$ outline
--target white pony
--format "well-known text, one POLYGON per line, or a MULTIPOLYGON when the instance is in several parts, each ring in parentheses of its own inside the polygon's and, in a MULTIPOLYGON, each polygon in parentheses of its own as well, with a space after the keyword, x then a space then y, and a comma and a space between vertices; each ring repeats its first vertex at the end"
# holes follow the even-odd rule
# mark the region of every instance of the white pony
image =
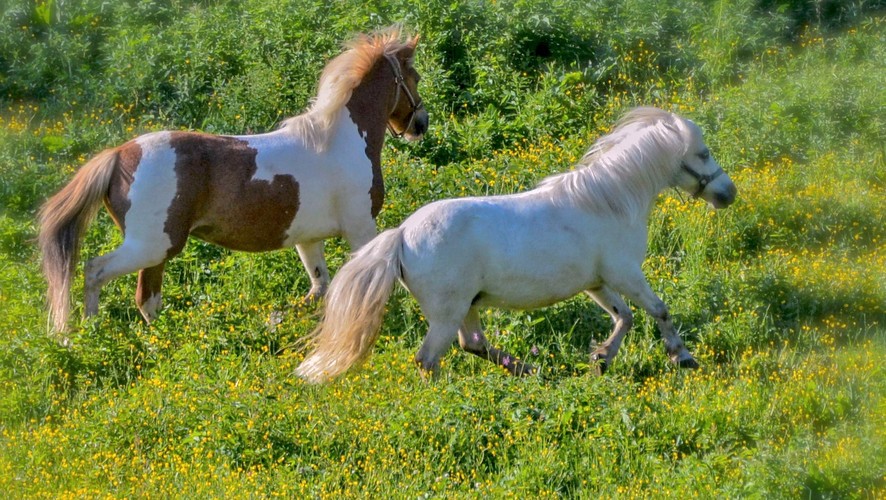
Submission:
POLYGON ((611 315, 615 326, 610 336, 590 354, 602 374, 611 363, 632 323, 632 312, 621 296, 626 296, 655 318, 671 362, 690 369, 699 366, 677 333, 666 305, 652 290, 641 270, 647 247, 647 218, 658 192, 675 186, 709 202, 715 208, 724 208, 734 201, 737 188, 710 154, 697 124, 657 108, 636 108, 624 116, 613 131, 596 142, 573 171, 549 177, 531 191, 511 195, 441 200, 424 206, 397 227, 382 233, 353 255, 332 280, 327 296, 324 318, 310 338, 314 348, 295 372, 310 382, 321 382, 341 374, 366 357, 378 334, 386 302, 397 278, 415 295, 430 326, 415 359, 422 369, 436 373, 441 357, 457 338, 464 350, 501 365, 515 375, 531 374, 535 368, 488 344, 480 326, 479 308, 532 309, 552 304, 584 291, 611 315))

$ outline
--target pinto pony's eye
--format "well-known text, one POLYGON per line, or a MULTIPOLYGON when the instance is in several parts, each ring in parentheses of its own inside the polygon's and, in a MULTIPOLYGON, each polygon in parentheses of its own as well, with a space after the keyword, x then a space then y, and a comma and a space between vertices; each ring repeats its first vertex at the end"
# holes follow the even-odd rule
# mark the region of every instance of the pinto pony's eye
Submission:
POLYGON ((420 81, 421 77, 420 75, 413 65, 413 60, 409 58, 404 66, 404 75, 412 78, 416 83, 420 81))

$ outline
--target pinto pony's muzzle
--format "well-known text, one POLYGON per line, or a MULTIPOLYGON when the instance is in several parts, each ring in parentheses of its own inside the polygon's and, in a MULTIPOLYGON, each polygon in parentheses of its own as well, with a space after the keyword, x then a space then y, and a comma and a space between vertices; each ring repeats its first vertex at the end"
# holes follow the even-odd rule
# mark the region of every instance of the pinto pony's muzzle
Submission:
POLYGON ((404 137, 408 140, 417 140, 421 138, 428 129, 429 121, 429 116, 427 111, 424 107, 422 99, 413 93, 407 85, 399 64, 394 57, 386 56, 391 65, 394 75, 396 90, 396 95, 394 101, 395 108, 400 99, 401 93, 407 98, 410 108, 407 125, 398 133, 389 121, 388 125, 388 129, 392 136, 399 138, 404 137))

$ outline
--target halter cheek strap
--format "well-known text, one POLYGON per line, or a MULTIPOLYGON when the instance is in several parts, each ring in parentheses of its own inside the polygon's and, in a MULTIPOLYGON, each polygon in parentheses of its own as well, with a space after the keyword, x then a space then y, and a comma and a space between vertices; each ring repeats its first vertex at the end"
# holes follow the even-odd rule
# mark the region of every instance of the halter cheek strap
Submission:
POLYGON ((385 56, 391 65, 394 75, 396 92, 396 96, 394 102, 394 109, 399 101, 401 89, 409 101, 411 110, 408 123, 403 132, 397 133, 388 121, 388 129, 394 137, 402 137, 413 125, 417 111, 423 109, 423 102, 420 100, 417 101, 410 91, 401 72, 400 65, 392 55, 385 56))
POLYGON ((724 173, 722 167, 719 168, 714 172, 710 174, 701 174, 692 169, 684 162, 681 163, 681 168, 696 180, 698 184, 698 187, 692 195, 694 197, 700 196, 701 194, 712 181, 724 173))

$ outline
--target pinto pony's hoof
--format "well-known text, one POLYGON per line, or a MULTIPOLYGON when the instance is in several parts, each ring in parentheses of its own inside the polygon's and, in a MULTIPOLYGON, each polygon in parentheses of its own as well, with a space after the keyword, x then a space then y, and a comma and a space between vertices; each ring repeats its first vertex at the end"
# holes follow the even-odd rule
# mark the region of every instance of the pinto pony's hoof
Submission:
POLYGON ((324 287, 323 289, 315 290, 312 289, 308 294, 302 297, 300 301, 302 305, 311 306, 317 305, 319 303, 324 299, 327 290, 324 287))
POLYGON ((289 304, 290 309, 298 313, 306 313, 315 309, 323 304, 325 297, 325 293, 310 293, 297 299, 289 304))

